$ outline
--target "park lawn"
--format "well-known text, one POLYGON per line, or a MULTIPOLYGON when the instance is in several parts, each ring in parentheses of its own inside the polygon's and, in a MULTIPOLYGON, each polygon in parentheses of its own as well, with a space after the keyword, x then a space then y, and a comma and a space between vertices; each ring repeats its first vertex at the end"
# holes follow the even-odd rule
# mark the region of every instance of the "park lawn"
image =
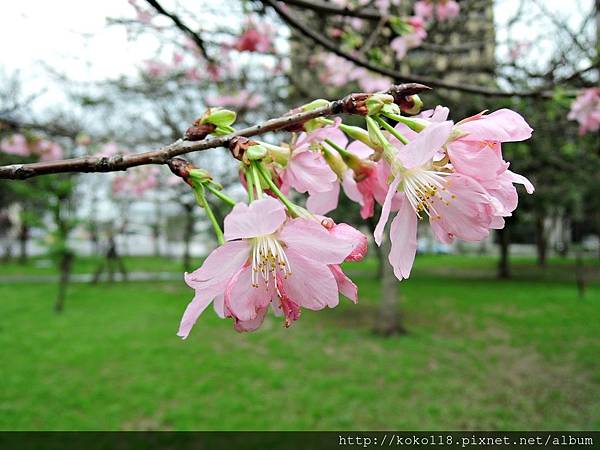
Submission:
MULTIPOLYGON (((360 287, 361 301, 357 306, 345 301, 338 309, 306 313, 290 330, 272 318, 255 334, 236 334, 228 321, 219 320, 211 311, 203 316, 187 342, 174 336, 180 316, 192 293, 181 283, 72 284, 64 313, 58 316, 52 312, 55 284, 0 284, 0 345, 3 363, 0 372, 0 429, 90 430, 155 429, 191 430, 456 429, 600 429, 600 283, 589 284, 585 299, 578 299, 574 282, 558 277, 540 277, 538 271, 519 261, 513 282, 493 280, 493 261, 488 258, 456 258, 445 256, 419 258, 412 278, 401 284, 402 308, 409 335, 384 339, 370 332, 377 313, 378 283, 374 278, 374 264, 349 267, 360 287), (458 276, 449 270, 454 260, 458 276), (532 279, 523 278, 528 269, 532 279)), ((566 273, 565 264, 548 268, 549 273, 566 273)))
MULTIPOLYGON (((4 276, 43 275, 58 275, 59 271, 56 262, 47 256, 41 255, 39 256, 31 257, 26 264, 22 264, 16 260, 0 263, 0 277, 4 276)), ((126 270, 130 271, 147 272, 182 271, 182 263, 180 259, 166 257, 144 256, 124 256, 123 260, 126 270)), ((79 274, 88 273, 86 274, 94 273, 103 261, 103 257, 97 256, 77 256, 74 260, 72 273, 79 274)), ((201 259, 197 257, 196 264, 201 264, 201 259)))

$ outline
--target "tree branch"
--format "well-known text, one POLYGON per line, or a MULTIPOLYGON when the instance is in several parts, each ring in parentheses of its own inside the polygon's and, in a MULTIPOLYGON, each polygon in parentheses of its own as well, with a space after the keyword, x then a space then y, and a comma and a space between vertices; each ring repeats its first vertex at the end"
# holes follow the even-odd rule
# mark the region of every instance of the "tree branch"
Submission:
MULTIPOLYGON (((41 175, 74 172, 107 172, 120 171, 137 166, 153 164, 167 164, 171 158, 180 155, 220 147, 227 147, 234 137, 249 137, 287 128, 317 117, 346 113, 355 114, 356 102, 365 97, 365 94, 350 94, 342 99, 331 101, 327 105, 313 110, 288 114, 281 117, 268 120, 260 124, 237 131, 228 135, 197 141, 191 141, 180 139, 173 143, 159 149, 141 153, 128 155, 117 155, 110 157, 89 156, 62 160, 0 166, 0 179, 25 179, 41 175)), ((385 93, 392 95, 399 102, 406 97, 429 89, 429 87, 414 83, 403 84, 391 86, 385 93)))
POLYGON ((396 82, 413 82, 443 89, 458 91, 475 94, 499 97, 540 97, 551 98, 551 93, 542 90, 528 91, 503 91, 484 87, 465 84, 458 84, 410 74, 403 74, 394 70, 389 69, 378 66, 360 57, 355 56, 340 49, 331 41, 312 29, 306 26, 286 11, 278 4, 277 0, 260 0, 266 5, 272 7, 282 20, 305 36, 309 38, 329 51, 343 58, 352 62, 358 66, 363 67, 377 73, 391 78, 396 82))
POLYGON ((376 21, 381 20, 383 16, 375 9, 354 9, 347 6, 337 6, 331 3, 326 3, 319 0, 283 0, 284 3, 326 14, 346 16, 371 20, 376 21))
POLYGON ((210 63, 214 63, 213 59, 209 56, 206 49, 204 40, 202 38, 199 34, 195 32, 182 22, 182 20, 176 15, 167 11, 163 7, 158 1, 154 0, 146 0, 158 13, 163 15, 169 18, 174 24, 178 28, 186 34, 197 46, 205 59, 210 63))

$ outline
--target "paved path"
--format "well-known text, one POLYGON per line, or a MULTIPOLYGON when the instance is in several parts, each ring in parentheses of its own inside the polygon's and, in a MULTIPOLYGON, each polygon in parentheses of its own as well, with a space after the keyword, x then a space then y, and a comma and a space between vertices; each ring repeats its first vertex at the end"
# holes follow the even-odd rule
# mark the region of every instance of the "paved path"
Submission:
MULTIPOLYGON (((183 272, 129 272, 127 275, 127 281, 183 281, 183 272)), ((5 283, 53 283, 59 281, 59 275, 7 275, 5 276, 0 276, 0 284, 5 283)), ((94 274, 90 273, 78 273, 71 275, 70 280, 73 282, 87 283, 92 281, 94 274)), ((114 277, 114 282, 121 282, 125 281, 121 275, 116 273, 114 277)), ((103 274, 100 278, 100 282, 107 282, 108 278, 107 274, 103 274)))

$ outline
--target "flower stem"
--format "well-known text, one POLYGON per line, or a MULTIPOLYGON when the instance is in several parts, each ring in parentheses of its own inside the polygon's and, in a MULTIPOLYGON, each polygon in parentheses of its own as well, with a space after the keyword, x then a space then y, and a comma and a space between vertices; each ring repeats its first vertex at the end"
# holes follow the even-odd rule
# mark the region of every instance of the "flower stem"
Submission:
POLYGON ((345 157, 349 157, 352 156, 350 152, 340 146, 331 140, 329 139, 325 139, 324 142, 326 143, 338 152, 341 156, 345 157))
POLYGON ((237 202, 219 190, 209 184, 206 184, 205 187, 212 193, 221 200, 230 206, 235 206, 237 202))
POLYGON ((367 128, 369 133, 369 137, 373 140, 378 142, 384 150, 391 147, 391 145, 387 139, 383 134, 377 122, 370 116, 366 116, 365 119, 367 123, 367 128))
POLYGON ((375 116, 375 119, 379 125, 380 125, 389 132, 401 142, 404 144, 408 144, 408 139, 400 133, 383 119, 379 116, 375 116))
POLYGON ((200 206, 201 206, 205 209, 207 217, 208 217, 212 225, 216 235, 219 245, 224 245, 224 235, 218 222, 209 204, 206 199, 204 185, 201 183, 194 183, 196 198, 200 206))
POLYGON ((391 119, 397 122, 402 123, 407 126, 414 131, 419 132, 423 130, 427 125, 427 121, 421 119, 417 119, 403 116, 387 112, 382 112, 382 114, 391 119))
POLYGON ((252 164, 251 166, 251 170, 255 187, 256 189, 257 199, 262 199, 263 197, 263 193, 261 185, 261 183, 259 175, 259 165, 257 164, 252 164))
POLYGON ((298 216, 295 206, 279 189, 272 180, 270 176, 266 171, 264 167, 258 163, 254 163, 257 165, 255 167, 257 171, 262 177, 269 187, 269 188, 284 204, 290 213, 294 217, 298 216))
POLYGON ((249 172, 253 169, 247 167, 244 171, 244 176, 246 181, 247 187, 248 199, 248 203, 251 203, 254 199, 254 187, 253 183, 252 176, 249 172))

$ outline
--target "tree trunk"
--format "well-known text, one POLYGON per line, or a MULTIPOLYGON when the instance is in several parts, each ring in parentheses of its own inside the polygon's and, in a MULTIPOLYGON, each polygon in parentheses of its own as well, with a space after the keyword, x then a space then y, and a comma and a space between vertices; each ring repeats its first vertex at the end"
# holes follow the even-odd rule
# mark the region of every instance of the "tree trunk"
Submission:
POLYGON ((394 275, 393 270, 386 257, 389 253, 390 247, 390 242, 386 235, 382 244, 381 250, 378 254, 379 263, 381 268, 382 275, 381 282, 381 297, 379 313, 375 327, 376 333, 383 336, 402 335, 408 333, 403 324, 399 308, 399 303, 398 281, 394 275))
POLYGON ((507 225, 504 228, 498 231, 498 235, 500 251, 500 256, 497 275, 499 279, 509 279, 511 276, 509 258, 510 236, 510 232, 507 225))
POLYGON ((62 254, 60 261, 60 277, 58 294, 55 302, 54 309, 57 314, 63 312, 66 295, 67 287, 69 282, 70 274, 72 263, 74 256, 72 253, 68 252, 62 254))
POLYGON ((18 236, 20 246, 19 247, 20 251, 19 256, 19 263, 24 264, 28 261, 28 256, 27 245, 29 240, 30 234, 30 228, 28 224, 23 221, 20 226, 19 237, 18 236))
POLYGON ((546 267, 547 247, 547 240, 545 230, 544 222, 544 218, 543 214, 539 213, 536 217, 536 222, 535 226, 536 230, 536 240, 537 258, 537 262, 538 266, 542 267, 546 267))

